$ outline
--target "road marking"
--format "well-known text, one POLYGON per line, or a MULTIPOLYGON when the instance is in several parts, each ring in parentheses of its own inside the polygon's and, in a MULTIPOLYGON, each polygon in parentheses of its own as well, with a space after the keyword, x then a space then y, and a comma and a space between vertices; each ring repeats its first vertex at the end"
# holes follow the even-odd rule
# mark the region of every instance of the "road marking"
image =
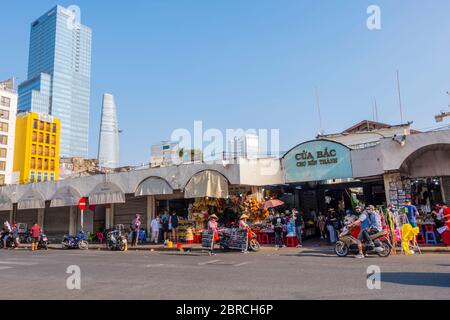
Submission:
POLYGON ((12 267, 4 267, 0 266, 0 270, 3 270, 12 269, 12 267))
POLYGON ((222 261, 220 260, 214 260, 210 261, 197 264, 200 266, 211 264, 212 264, 222 261))
POLYGON ((163 264, 150 264, 148 265, 145 266, 149 268, 156 267, 162 267, 165 265, 163 264))
POLYGON ((233 265, 235 267, 239 267, 249 264, 249 262, 244 262, 242 263, 241 263, 233 265))
POLYGON ((29 266, 38 265, 39 263, 32 262, 28 262, 12 261, 0 261, 0 264, 16 265, 25 266, 29 266))

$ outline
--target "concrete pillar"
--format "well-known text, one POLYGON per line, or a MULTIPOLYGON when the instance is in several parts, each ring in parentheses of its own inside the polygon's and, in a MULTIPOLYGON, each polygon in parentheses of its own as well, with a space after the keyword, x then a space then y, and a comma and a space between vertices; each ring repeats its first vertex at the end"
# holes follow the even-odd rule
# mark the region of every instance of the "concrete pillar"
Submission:
POLYGON ((40 208, 42 209, 38 209, 38 213, 37 220, 38 225, 41 226, 42 229, 45 230, 44 222, 45 210, 44 208, 40 208))
POLYGON ((151 233, 151 222, 156 216, 156 201, 155 196, 147 196, 147 234, 150 235, 151 233))
POLYGON ((69 234, 74 235, 78 232, 77 231, 78 222, 77 208, 72 206, 71 208, 70 206, 69 217, 69 234))
POLYGON ((9 221, 11 223, 15 222, 14 221, 14 210, 12 210, 14 209, 10 210, 9 221))
POLYGON ((105 219, 106 229, 112 229, 114 226, 114 204, 110 204, 109 207, 106 208, 106 212, 105 219))

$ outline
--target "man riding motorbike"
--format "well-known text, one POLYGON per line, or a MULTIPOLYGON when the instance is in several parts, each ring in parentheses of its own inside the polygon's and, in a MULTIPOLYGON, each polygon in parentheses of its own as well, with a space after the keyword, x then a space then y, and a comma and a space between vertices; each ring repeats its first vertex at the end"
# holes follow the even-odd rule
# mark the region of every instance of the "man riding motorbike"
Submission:
MULTIPOLYGON (((375 217, 375 208, 375 207, 371 205, 367 207, 367 209, 362 212, 357 220, 350 225, 350 227, 355 226, 360 226, 361 230, 358 236, 358 240, 363 241, 369 249, 369 250, 373 250, 377 251, 381 249, 380 248, 376 248, 374 243, 370 237, 369 231, 371 230, 372 225, 371 216, 375 217)), ((375 225, 379 225, 376 222, 375 225)), ((376 220, 375 218, 373 219, 376 220)))

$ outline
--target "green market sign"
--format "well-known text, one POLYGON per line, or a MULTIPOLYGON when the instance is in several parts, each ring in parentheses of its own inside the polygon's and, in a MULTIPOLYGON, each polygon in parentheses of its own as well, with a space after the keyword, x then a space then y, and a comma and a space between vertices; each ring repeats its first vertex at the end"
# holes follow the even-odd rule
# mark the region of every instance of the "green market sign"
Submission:
POLYGON ((301 144, 296 147, 287 153, 283 159, 286 182, 290 183, 316 181, 320 181, 334 179, 352 178, 352 170, 350 149, 342 144, 327 140, 316 140, 301 144))

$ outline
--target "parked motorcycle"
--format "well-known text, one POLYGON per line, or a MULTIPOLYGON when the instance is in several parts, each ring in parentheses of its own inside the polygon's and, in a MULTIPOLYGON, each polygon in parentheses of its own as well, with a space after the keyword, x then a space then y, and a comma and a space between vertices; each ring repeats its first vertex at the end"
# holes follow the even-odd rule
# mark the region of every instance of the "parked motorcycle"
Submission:
MULTIPOLYGON (((387 231, 384 231, 373 234, 369 234, 370 238, 374 243, 376 247, 368 247, 363 240, 362 242, 363 250, 364 253, 375 254, 381 257, 389 257, 391 253, 392 247, 387 235, 387 231)), ((345 257, 349 254, 359 254, 358 241, 351 233, 352 229, 347 227, 346 227, 340 235, 339 233, 339 241, 336 242, 335 247, 335 253, 340 257, 345 257)))
POLYGON ((3 249, 4 247, 4 238, 7 237, 8 237, 7 241, 6 242, 6 248, 13 249, 17 248, 16 247, 16 243, 15 243, 11 233, 3 232, 0 237, 0 249, 3 249))
POLYGON ((121 230, 117 228, 107 232, 106 241, 106 245, 109 250, 127 251, 127 239, 125 235, 121 230))
POLYGON ((88 243, 86 234, 82 231, 80 231, 76 236, 66 235, 65 235, 63 240, 62 243, 62 248, 65 249, 76 249, 87 250, 89 246, 88 243))
POLYGON ((39 250, 48 250, 48 246, 49 242, 47 235, 45 233, 41 232, 37 248, 39 250))

